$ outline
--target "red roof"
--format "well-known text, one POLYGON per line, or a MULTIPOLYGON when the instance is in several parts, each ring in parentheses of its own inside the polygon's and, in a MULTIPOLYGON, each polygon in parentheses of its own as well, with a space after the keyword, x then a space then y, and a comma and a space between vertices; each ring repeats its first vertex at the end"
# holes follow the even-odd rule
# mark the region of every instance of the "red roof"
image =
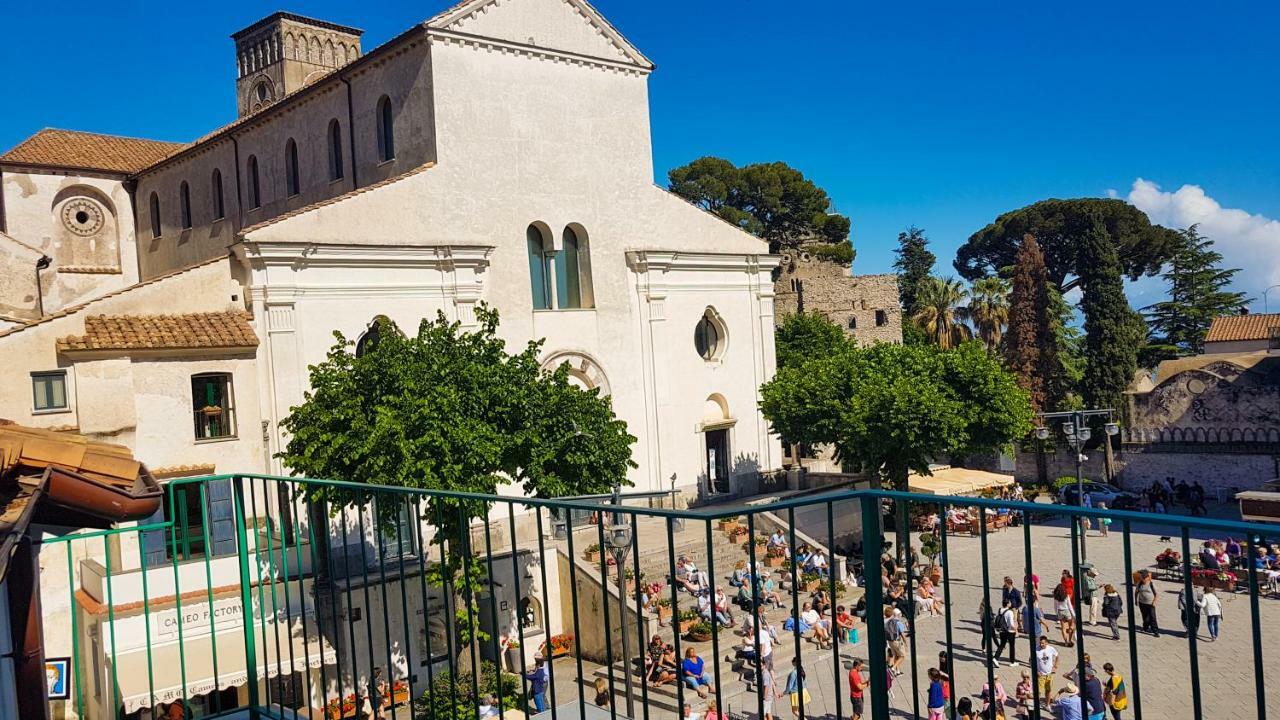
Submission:
POLYGON ((184 148, 185 144, 102 134, 46 128, 38 132, 0 156, 0 163, 105 171, 128 174, 137 172, 184 148))
POLYGON ((1265 340, 1271 337, 1272 332, 1280 332, 1280 314, 1251 314, 1216 317, 1213 321, 1204 342, 1217 342, 1265 340))

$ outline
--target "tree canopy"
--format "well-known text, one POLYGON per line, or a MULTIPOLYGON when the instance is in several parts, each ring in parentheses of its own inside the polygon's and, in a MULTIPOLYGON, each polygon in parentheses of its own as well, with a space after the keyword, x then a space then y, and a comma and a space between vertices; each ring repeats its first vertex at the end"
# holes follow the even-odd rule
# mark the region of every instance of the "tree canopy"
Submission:
POLYGON ((1146 214, 1123 200, 1104 198, 1048 199, 1000 215, 995 221, 972 235, 958 250, 954 268, 969 281, 997 273, 1015 263, 1020 241, 1028 233, 1035 237, 1044 254, 1048 279, 1064 294, 1079 283, 1082 259, 1081 242, 1098 226, 1116 250, 1121 274, 1135 280, 1144 275, 1155 275, 1173 254, 1179 239, 1178 232, 1151 223, 1146 214))
POLYGON ((1117 250, 1101 228, 1096 228, 1085 235, 1079 251, 1083 292, 1081 303, 1085 330, 1085 365, 1078 389, 1087 407, 1123 409, 1123 393, 1133 381, 1137 367, 1138 350, 1146 333, 1141 317, 1129 307, 1120 273, 1120 261, 1117 250))
POLYGON ((905 315, 910 318, 918 311, 917 300, 921 288, 930 278, 937 257, 928 248, 929 241, 922 229, 912 226, 898 234, 898 246, 895 251, 896 259, 893 266, 898 272, 898 281, 900 302, 905 315))
POLYGON ((974 280, 969 294, 970 298, 965 315, 972 322, 978 337, 982 339, 989 351, 994 351, 1000 346, 1004 330, 1009 318, 1009 285, 1002 279, 995 276, 974 280))
MULTIPOLYGON (((310 389, 282 424, 291 437, 279 456, 291 470, 302 475, 363 483, 496 494, 500 486, 517 483, 528 496, 545 497, 605 492, 615 483, 625 484, 635 438, 614 414, 609 399, 571 384, 566 365, 549 371, 539 367, 540 342, 532 342, 513 355, 496 333, 499 321, 497 311, 482 306, 477 309, 478 326, 470 332, 441 316, 421 322, 416 335, 404 336, 387 320, 379 319, 378 341, 362 354, 353 353, 353 343, 340 334, 324 360, 310 367, 310 389)), ((360 498, 330 489, 320 493, 333 503, 348 504, 360 498)), ((473 516, 482 516, 484 508, 467 508, 473 516)))
POLYGON ((1245 294, 1226 290, 1239 270, 1221 268, 1222 255, 1213 249, 1214 242, 1199 234, 1197 225, 1179 232, 1179 241, 1163 275, 1168 284, 1168 299, 1144 308, 1154 343, 1165 348, 1165 353, 1170 356, 1190 355, 1202 352, 1204 339, 1214 318, 1237 312, 1248 300, 1245 294))
POLYGON ((703 157, 669 171, 669 190, 735 225, 768 241, 772 251, 797 247, 802 243, 813 240, 830 243, 847 242, 851 223, 848 217, 831 212, 831 201, 827 193, 797 170, 782 162, 759 163, 738 167, 723 158, 703 157))
POLYGON ((1004 339, 1004 356, 1006 365, 1014 374, 1020 386, 1028 392, 1032 408, 1036 411, 1049 410, 1049 381, 1057 373, 1056 342, 1052 332, 1051 305, 1043 255, 1034 237, 1029 235, 1022 240, 1014 269, 1008 312, 1008 331, 1004 339))
POLYGON ((850 342, 842 329, 823 314, 812 312, 801 312, 786 317, 776 331, 776 354, 778 367, 797 367, 809 359, 830 356, 843 351, 850 342))
POLYGON ((962 283, 952 278, 941 278, 930 277, 920 286, 916 301, 917 310, 910 318, 938 347, 949 349, 972 337, 972 330, 963 321, 967 309, 961 306, 969 296, 962 283))

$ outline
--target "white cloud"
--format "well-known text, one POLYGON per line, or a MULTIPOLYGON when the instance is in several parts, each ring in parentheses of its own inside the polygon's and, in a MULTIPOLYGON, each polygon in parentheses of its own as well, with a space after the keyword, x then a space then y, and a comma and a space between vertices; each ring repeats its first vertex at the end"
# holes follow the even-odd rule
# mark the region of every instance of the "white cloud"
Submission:
MULTIPOLYGON (((1280 283, 1280 221, 1238 209, 1224 207, 1197 185, 1184 185, 1174 192, 1163 191, 1153 182, 1138 177, 1125 199, 1149 216, 1153 222, 1167 227, 1181 229, 1197 223, 1201 234, 1215 242, 1215 249, 1223 255, 1225 267, 1242 269, 1235 277, 1234 290, 1244 292, 1255 299, 1255 311, 1261 311, 1263 289, 1280 283)), ((1280 308, 1280 288, 1269 294, 1272 309, 1280 308)), ((1140 287, 1137 294, 1149 296, 1134 305, 1149 304, 1152 300, 1148 294, 1154 288, 1140 287)), ((1115 198, 1119 194, 1110 189, 1107 194, 1115 198)))

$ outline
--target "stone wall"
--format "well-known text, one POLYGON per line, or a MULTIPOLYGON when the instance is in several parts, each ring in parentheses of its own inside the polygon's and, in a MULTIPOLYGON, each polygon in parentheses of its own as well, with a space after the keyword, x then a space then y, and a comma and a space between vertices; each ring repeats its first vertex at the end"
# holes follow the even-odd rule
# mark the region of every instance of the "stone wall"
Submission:
POLYGON ((822 260, 803 250, 785 252, 775 286, 775 318, 779 325, 786 316, 805 311, 821 313, 842 327, 862 345, 883 342, 900 343, 902 339, 902 320, 896 276, 891 274, 856 276, 850 274, 850 269, 838 263, 822 260))
MULTIPOLYGON (((1114 483, 1123 488, 1134 491, 1147 487, 1153 482, 1171 477, 1176 481, 1199 482, 1205 487, 1210 497, 1226 499, 1234 492, 1261 488, 1265 482, 1280 476, 1280 454, 1268 447, 1244 448, 1189 443, 1160 445, 1126 443, 1114 459, 1115 474, 1114 483)), ((1046 454, 1047 478, 1049 482, 1063 476, 1075 476, 1075 460, 1070 449, 1060 448, 1058 452, 1046 454)), ((1087 459, 1082 466, 1082 475, 1086 480, 1106 481, 1105 454, 1101 447, 1085 452, 1087 459)), ((1019 482, 1034 483, 1039 481, 1035 453, 1019 452, 1016 459, 1015 477, 1019 482)))

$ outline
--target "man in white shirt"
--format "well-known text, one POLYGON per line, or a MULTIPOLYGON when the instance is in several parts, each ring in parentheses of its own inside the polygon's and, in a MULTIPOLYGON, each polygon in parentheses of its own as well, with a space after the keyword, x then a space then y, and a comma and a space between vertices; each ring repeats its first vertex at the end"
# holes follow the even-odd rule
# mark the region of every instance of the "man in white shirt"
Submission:
POLYGON ((1048 636, 1039 635, 1039 646, 1036 652, 1036 663, 1038 675, 1040 698, 1045 707, 1049 706, 1052 687, 1052 679, 1058 668, 1059 658, 1058 651, 1049 644, 1048 636))

